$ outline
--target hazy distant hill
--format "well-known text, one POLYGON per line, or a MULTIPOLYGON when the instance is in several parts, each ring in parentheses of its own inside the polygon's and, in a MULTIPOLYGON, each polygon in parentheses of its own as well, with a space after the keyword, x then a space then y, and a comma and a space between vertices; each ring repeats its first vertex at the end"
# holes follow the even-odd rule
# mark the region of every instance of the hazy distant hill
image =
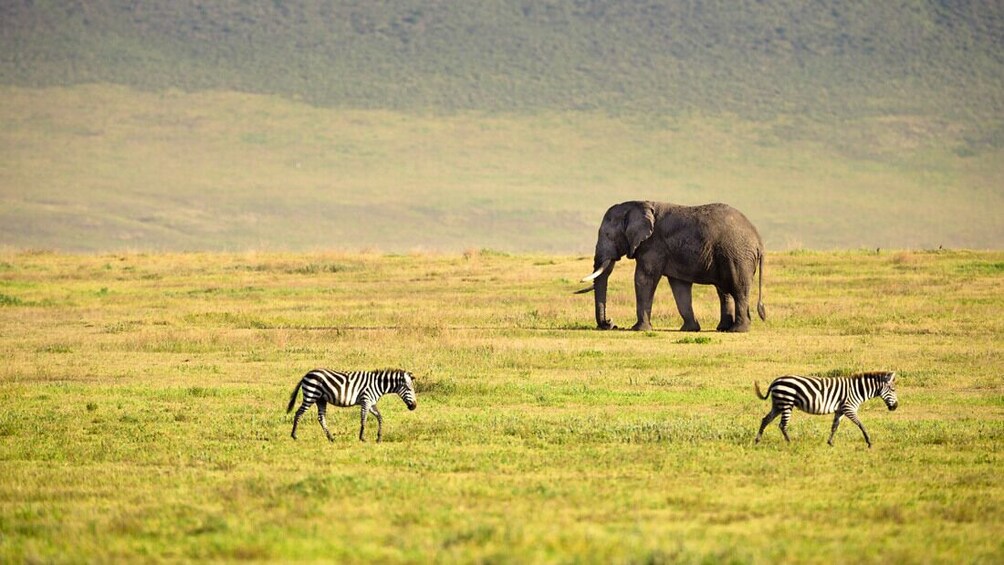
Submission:
POLYGON ((649 198, 689 203, 726 201, 740 207, 760 226, 769 247, 1003 247, 1004 228, 997 212, 1004 205, 1004 1, 778 1, 400 0, 268 1, 0 0, 0 244, 86 250, 361 247, 458 249, 486 246, 507 250, 588 251, 604 207, 624 199, 649 198))
POLYGON ((1004 103, 1004 3, 997 0, 947 1, 884 0, 880 2, 787 0, 772 1, 470 0, 171 2, 116 0, 49 2, 4 0, 0 6, 0 76, 5 84, 64 85, 85 82, 112 82, 144 88, 216 89, 291 95, 319 104, 372 108, 455 110, 605 109, 610 111, 731 112, 754 118, 784 113, 843 116, 882 113, 922 113, 968 118, 1001 117, 1004 103))

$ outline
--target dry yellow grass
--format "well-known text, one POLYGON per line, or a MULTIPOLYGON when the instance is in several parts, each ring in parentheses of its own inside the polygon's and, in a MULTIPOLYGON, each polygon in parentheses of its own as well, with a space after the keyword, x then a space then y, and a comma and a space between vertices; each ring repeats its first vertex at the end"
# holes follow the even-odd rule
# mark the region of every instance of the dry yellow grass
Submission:
MULTIPOLYGON (((591 298, 571 294, 592 263, 586 256, 511 256, 480 250, 461 254, 288 253, 66 255, 5 250, 0 257, 0 529, 0 561, 152 560, 526 561, 792 561, 919 562, 1000 561, 1003 486, 999 471, 1004 423, 1004 320, 1004 254, 999 252, 775 253, 768 256, 765 300, 769 318, 745 335, 681 334, 668 289, 659 291, 652 333, 593 331, 591 298), (860 414, 876 445, 869 451, 854 426, 842 426, 833 449, 825 445, 831 419, 795 414, 788 445, 773 426, 758 447, 751 442, 767 404, 755 398, 751 385, 788 372, 832 374, 869 369, 898 370, 901 408, 892 414, 874 400, 860 414), (419 374, 419 410, 411 412, 391 396, 383 400, 384 444, 356 442, 357 411, 329 411, 334 445, 309 418, 294 443, 284 405, 299 376, 317 365, 345 368, 406 367, 419 374)), ((630 265, 624 264, 611 277, 611 314, 617 322, 633 317, 630 265)), ((718 308, 713 292, 704 288, 697 298, 698 315, 710 321, 718 308)))

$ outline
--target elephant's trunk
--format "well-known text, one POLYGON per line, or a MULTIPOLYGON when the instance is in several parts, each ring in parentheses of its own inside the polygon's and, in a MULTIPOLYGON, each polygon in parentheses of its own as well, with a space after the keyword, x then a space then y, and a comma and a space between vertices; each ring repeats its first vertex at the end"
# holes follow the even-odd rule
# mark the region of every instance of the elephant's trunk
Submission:
POLYGON ((598 329, 610 329, 614 326, 608 318, 606 313, 607 291, 607 285, 609 277, 613 269, 613 262, 608 260, 603 262, 592 276, 595 279, 594 288, 595 317, 598 329))

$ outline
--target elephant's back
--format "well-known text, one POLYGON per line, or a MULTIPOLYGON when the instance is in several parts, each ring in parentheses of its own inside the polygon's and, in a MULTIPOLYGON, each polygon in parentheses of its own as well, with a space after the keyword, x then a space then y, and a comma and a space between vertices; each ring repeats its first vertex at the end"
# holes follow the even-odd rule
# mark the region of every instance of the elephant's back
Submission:
POLYGON ((703 284, 712 284, 737 268, 742 271, 752 273, 763 252, 763 242, 755 227, 740 211, 725 203, 713 203, 696 206, 673 206, 666 209, 667 213, 660 226, 667 253, 667 275, 703 284))
POLYGON ((668 205, 665 209, 665 227, 672 231, 682 230, 695 232, 699 239, 707 241, 729 240, 737 238, 747 241, 753 238, 762 248, 762 240, 757 230, 750 220, 739 210, 725 203, 711 203, 696 206, 668 205))
POLYGON ((711 203, 692 207, 695 218, 709 222, 721 222, 723 220, 735 225, 745 225, 751 228, 755 229, 751 222, 741 211, 726 203, 711 203))

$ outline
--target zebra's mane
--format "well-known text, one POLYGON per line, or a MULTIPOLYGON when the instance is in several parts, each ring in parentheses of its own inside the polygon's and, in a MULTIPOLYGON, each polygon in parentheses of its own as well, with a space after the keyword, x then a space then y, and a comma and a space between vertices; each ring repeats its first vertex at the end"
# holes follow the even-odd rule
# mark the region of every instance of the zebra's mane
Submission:
POLYGON ((897 375, 895 371, 883 370, 879 370, 877 371, 868 371, 849 374, 838 375, 830 374, 823 375, 817 374, 813 374, 807 375, 811 378, 824 380, 833 379, 869 379, 890 380, 897 375))
POLYGON ((895 371, 869 371, 867 372, 862 372, 851 375, 852 378, 878 378, 888 380, 895 376, 895 371))

